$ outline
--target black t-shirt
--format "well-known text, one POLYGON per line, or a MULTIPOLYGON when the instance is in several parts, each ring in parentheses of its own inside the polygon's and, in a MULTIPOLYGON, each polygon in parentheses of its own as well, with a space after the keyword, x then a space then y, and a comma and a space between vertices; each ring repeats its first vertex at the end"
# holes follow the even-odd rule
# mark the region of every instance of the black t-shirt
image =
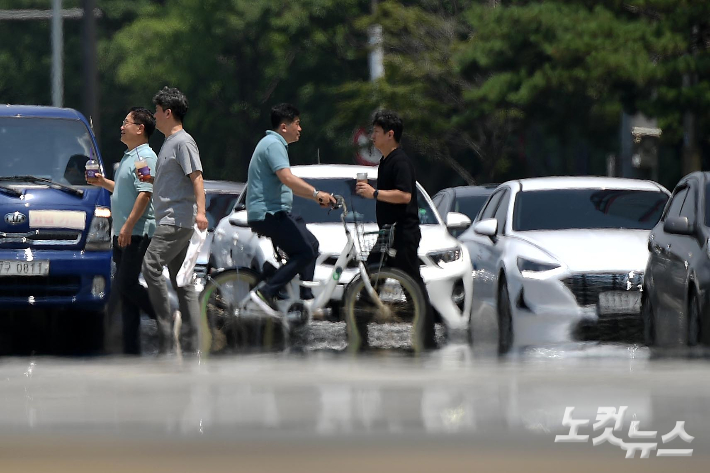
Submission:
POLYGON ((415 170, 412 162, 401 148, 395 148, 388 156, 381 159, 378 172, 377 185, 377 190, 398 190, 409 193, 413 196, 408 204, 393 204, 380 201, 376 201, 376 212, 377 222, 379 226, 396 223, 399 231, 419 229, 418 207, 415 170))

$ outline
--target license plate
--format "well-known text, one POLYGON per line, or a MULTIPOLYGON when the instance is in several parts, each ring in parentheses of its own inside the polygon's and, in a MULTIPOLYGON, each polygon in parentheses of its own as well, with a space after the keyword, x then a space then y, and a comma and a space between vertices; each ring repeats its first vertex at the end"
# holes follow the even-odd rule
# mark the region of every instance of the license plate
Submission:
POLYGON ((612 292, 604 292, 599 294, 598 308, 600 315, 615 314, 640 314, 641 292, 610 291, 612 292))
POLYGON ((12 261, 0 260, 0 277, 5 276, 46 276, 49 272, 49 261, 12 261))

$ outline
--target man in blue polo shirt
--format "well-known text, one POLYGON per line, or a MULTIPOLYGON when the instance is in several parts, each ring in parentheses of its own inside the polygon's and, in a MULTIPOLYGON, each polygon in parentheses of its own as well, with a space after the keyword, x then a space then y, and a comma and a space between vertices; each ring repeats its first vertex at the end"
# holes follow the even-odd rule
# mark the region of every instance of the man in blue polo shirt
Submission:
MULTIPOLYGON (((270 238, 275 246, 281 248, 288 256, 288 262, 279 268, 265 284, 250 294, 252 300, 268 314, 274 315, 278 313, 274 300, 279 290, 299 274, 302 281, 313 281, 316 260, 319 246, 318 241, 308 229, 302 217, 291 214, 293 195, 314 200, 324 208, 337 203, 331 194, 319 191, 309 184, 291 173, 288 152, 288 145, 299 140, 301 131, 299 111, 292 104, 281 104, 273 107, 271 111, 272 130, 268 130, 265 137, 257 144, 248 168, 247 193, 246 203, 248 223, 253 230, 270 238)), ((312 299, 313 295, 310 289, 301 287, 301 299, 312 299)))
POLYGON ((153 185, 148 182, 141 182, 135 172, 135 161, 146 160, 153 176, 155 173, 157 156, 147 143, 155 128, 155 119, 152 113, 144 108, 135 107, 130 110, 122 123, 121 130, 121 140, 128 148, 125 152, 112 181, 97 173, 95 178, 86 178, 90 184, 103 187, 112 193, 111 200, 111 208, 113 220, 113 258, 116 268, 109 304, 109 317, 113 316, 119 303, 122 308, 123 342, 123 351, 127 354, 140 354, 140 309, 155 319, 155 313, 146 289, 140 285, 138 280, 143 259, 156 227, 152 199, 153 185))

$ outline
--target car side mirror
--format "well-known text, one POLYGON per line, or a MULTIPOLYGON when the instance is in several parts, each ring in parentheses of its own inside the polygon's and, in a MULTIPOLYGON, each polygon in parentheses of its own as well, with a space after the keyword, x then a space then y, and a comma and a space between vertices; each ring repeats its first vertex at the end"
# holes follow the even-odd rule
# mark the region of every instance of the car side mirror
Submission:
POLYGON ((666 233, 684 235, 694 235, 694 230, 693 225, 689 224, 687 217, 669 217, 665 220, 663 228, 666 233))
POLYGON ((247 218, 247 210, 240 210, 242 211, 237 211, 228 217, 229 223, 234 226, 243 227, 248 227, 247 218))
POLYGON ((480 221, 474 224, 473 229, 474 232, 480 235, 487 236, 491 238, 494 238, 497 232, 498 221, 494 218, 488 218, 480 221))
POLYGON ((462 230, 468 228, 472 223, 470 218, 464 214, 457 212, 448 212, 446 216, 446 227, 450 230, 462 230))

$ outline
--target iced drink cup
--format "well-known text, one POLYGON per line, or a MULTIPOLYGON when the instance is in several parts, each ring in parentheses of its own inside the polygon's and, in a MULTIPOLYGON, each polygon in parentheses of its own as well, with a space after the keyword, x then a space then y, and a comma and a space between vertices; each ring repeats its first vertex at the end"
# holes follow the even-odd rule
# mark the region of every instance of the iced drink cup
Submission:
POLYGON ((97 173, 100 171, 100 167, 98 162, 94 159, 90 159, 85 166, 86 176, 88 178, 95 178, 97 173))
POLYGON ((361 173, 357 173, 357 182, 363 182, 367 183, 368 174, 365 172, 361 173))
POLYGON ((141 176, 146 177, 150 176, 150 169, 147 162, 143 159, 139 159, 135 161, 135 165, 136 169, 139 173, 141 176))

